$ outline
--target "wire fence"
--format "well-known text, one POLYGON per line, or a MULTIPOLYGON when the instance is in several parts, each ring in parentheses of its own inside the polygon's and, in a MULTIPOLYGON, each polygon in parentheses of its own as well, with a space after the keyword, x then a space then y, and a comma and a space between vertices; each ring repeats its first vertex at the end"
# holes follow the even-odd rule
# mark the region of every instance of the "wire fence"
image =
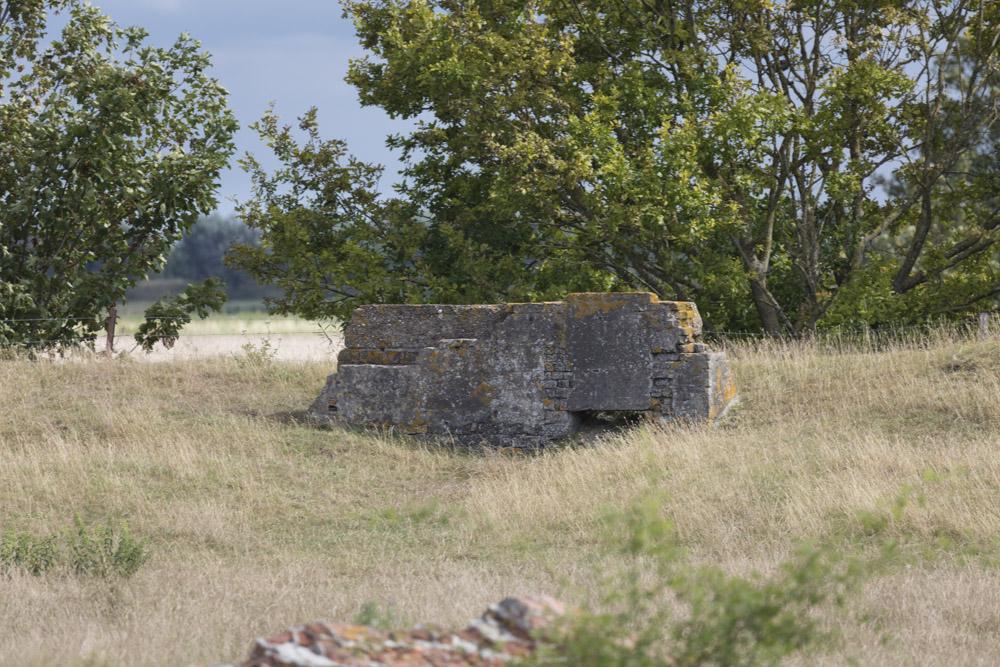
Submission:
POLYGON ((802 331, 796 334, 770 334, 759 331, 747 331, 716 329, 705 330, 702 336, 716 338, 740 338, 806 340, 814 338, 837 337, 891 337, 912 334, 929 334, 942 331, 949 331, 965 333, 988 333, 995 330, 1000 324, 1000 313, 982 313, 974 319, 954 321, 941 321, 907 325, 834 326, 802 331))
POLYGON ((710 330, 703 334, 702 340, 714 347, 739 354, 744 352, 774 354, 794 353, 798 351, 831 355, 881 352, 906 349, 927 349, 939 346, 1000 339, 1000 313, 981 313, 975 318, 957 321, 929 322, 909 325, 841 327, 833 327, 804 332, 794 336, 775 336, 753 331, 710 330))
MULTIPOLYGON (((772 344, 810 344, 833 349, 877 349, 891 345, 950 340, 985 339, 1000 337, 1000 313, 980 313, 976 318, 959 321, 944 321, 905 325, 875 326, 835 326, 793 334, 774 335, 759 331, 712 329, 704 330, 700 339, 708 343, 723 346, 733 343, 766 342, 772 344)), ((332 341, 331 327, 317 326, 312 328, 254 331, 247 327, 238 330, 218 331, 181 331, 181 339, 225 336, 250 338, 316 335, 332 341)), ((0 318, 0 346, 3 346, 3 325, 15 324, 100 322, 94 317, 68 317, 34 317, 0 318)), ((38 347, 67 345, 72 343, 73 335, 28 339, 17 337, 6 347, 38 347)), ((131 340, 136 332, 127 325, 119 324, 114 335, 114 342, 131 340)), ((106 332, 90 331, 92 341, 107 342, 106 332)), ((261 318, 246 318, 243 322, 269 325, 272 320, 261 318)), ((165 317, 158 320, 176 321, 186 319, 165 317)))
MULTIPOLYGON (((329 333, 318 331, 278 332, 242 332, 226 333, 222 332, 188 333, 181 332, 180 339, 223 337, 240 338, 277 338, 290 335, 312 335, 329 339, 329 333)), ((39 347, 76 344, 75 340, 55 338, 47 338, 45 339, 18 339, 16 343, 12 343, 7 347, 39 347)), ((116 333, 114 340, 116 346, 119 342, 126 343, 134 343, 133 333, 116 333)), ((93 342, 105 343, 107 338, 105 333, 97 333, 93 342)), ((2 337, 0 337, 0 347, 3 346, 2 337)))
MULTIPOLYGON (((91 316, 64 316, 60 317, 20 317, 0 318, 0 348, 16 352, 20 350, 42 352, 46 350, 56 351, 77 348, 84 350, 100 347, 107 347, 108 337, 102 318, 91 316), (83 323, 93 323, 88 331, 82 332, 83 323), (37 328, 41 331, 23 331, 37 328), (32 336, 33 332, 43 334, 32 336), (79 339, 84 332, 84 339, 79 339)), ((282 328, 280 319, 248 317, 232 321, 223 320, 222 331, 204 331, 197 328, 202 323, 195 323, 195 330, 180 328, 180 341, 190 343, 194 340, 231 338, 240 341, 254 342, 266 340, 280 342, 283 337, 316 337, 331 345, 336 343, 335 325, 325 326, 317 323, 314 327, 282 328), (272 321, 277 325, 272 329, 272 321)), ((143 317, 128 317, 118 316, 111 347, 115 351, 138 347, 134 338, 138 326, 147 320, 143 317)), ((169 321, 190 322, 189 318, 173 317, 149 318, 155 321, 169 321)))

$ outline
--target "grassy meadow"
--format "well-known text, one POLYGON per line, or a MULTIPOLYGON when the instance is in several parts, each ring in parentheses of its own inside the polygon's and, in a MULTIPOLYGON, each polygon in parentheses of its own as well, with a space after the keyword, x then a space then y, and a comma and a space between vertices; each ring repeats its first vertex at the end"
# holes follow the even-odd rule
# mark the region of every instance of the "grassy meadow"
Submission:
POLYGON ((831 655, 796 659, 802 664, 1000 665, 1000 345, 941 336, 874 350, 832 350, 810 343, 765 343, 729 345, 743 402, 717 427, 645 427, 529 456, 463 453, 380 435, 310 426, 300 419, 330 370, 329 364, 236 356, 146 364, 125 359, 0 363, 0 528, 43 534, 66 530, 78 514, 85 522, 127 521, 134 535, 148 543, 149 559, 128 580, 84 576, 58 566, 38 576, 14 569, 0 576, 0 665, 204 665, 245 657, 254 636, 315 618, 351 620, 363 609, 376 609, 385 623, 461 624, 508 593, 549 593, 578 604, 594 602, 596 579, 614 565, 601 535, 609 508, 622 508, 655 492, 689 559, 737 573, 769 572, 802 541, 834 538, 851 550, 880 535, 898 542, 898 560, 875 573, 831 623, 840 626, 843 642, 831 655))

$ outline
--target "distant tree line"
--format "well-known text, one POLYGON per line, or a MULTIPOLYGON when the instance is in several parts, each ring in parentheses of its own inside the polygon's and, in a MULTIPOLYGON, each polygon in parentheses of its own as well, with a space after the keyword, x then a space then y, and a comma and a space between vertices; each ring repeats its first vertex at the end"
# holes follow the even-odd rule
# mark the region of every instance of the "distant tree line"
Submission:
POLYGON ((258 246, 260 235, 258 231, 250 229, 235 217, 213 214, 199 219, 172 248, 162 271, 151 278, 153 282, 165 280, 177 285, 215 278, 223 281, 228 299, 262 299, 266 296, 276 294, 275 290, 262 285, 244 270, 226 264, 226 255, 236 244, 258 246))

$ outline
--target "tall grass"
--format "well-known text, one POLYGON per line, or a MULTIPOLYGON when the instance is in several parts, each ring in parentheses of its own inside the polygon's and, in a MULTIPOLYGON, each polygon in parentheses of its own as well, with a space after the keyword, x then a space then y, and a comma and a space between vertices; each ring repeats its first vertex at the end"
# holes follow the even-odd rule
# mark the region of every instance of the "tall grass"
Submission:
POLYGON ((843 614, 819 619, 843 632, 843 646, 827 658, 792 658, 803 663, 951 665, 1000 663, 1000 349, 996 340, 928 334, 888 344, 835 346, 815 341, 727 342, 743 401, 718 427, 647 427, 555 448, 538 456, 472 455, 377 434, 311 427, 300 419, 331 368, 326 363, 242 363, 233 357, 154 364, 96 360, 0 363, 0 532, 58 533, 78 514, 88 526, 124 522, 152 555, 130 578, 109 583, 55 567, 35 575, 14 568, 0 578, 0 664, 205 664, 242 657, 254 636, 314 618, 353 619, 366 609, 391 609, 396 621, 461 625, 488 604, 510 593, 547 593, 599 609, 595 579, 626 564, 607 553, 603 539, 608 513, 655 494, 659 513, 673 524, 686 563, 719 567, 728 574, 772 576, 803 540, 834 540, 853 550, 888 539, 898 543, 899 561, 876 574, 843 614))
POLYGON ((889 325, 878 327, 833 327, 805 333, 797 337, 778 336, 774 337, 756 332, 707 332, 704 337, 716 347, 737 351, 745 350, 752 353, 765 354, 786 354, 795 350, 800 350, 808 354, 848 354, 871 353, 933 348, 979 340, 997 339, 1000 335, 1000 313, 987 315, 985 322, 969 320, 957 322, 940 320, 914 325, 889 325))

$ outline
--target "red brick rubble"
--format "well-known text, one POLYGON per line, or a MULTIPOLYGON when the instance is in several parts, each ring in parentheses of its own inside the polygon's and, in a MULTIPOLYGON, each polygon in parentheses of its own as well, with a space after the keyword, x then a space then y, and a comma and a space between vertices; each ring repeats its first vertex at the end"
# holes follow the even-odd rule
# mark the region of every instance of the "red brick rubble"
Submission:
POLYGON ((497 667, 514 659, 532 654, 543 639, 541 631, 566 612, 561 602, 545 596, 509 598, 493 605, 465 628, 457 631, 443 631, 421 626, 405 631, 386 632, 360 625, 318 622, 292 628, 283 633, 257 640, 249 658, 240 667, 497 667))

